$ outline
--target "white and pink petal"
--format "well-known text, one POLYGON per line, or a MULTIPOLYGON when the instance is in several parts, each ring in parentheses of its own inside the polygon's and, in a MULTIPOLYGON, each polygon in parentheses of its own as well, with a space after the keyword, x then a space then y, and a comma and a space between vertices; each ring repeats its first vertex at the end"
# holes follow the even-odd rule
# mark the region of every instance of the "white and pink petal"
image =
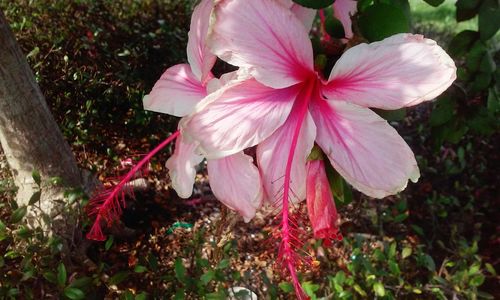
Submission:
POLYGON ((405 188, 409 179, 416 183, 419 177, 419 170, 413 153, 401 136, 383 119, 369 109, 345 102, 320 100, 311 103, 310 110, 317 127, 317 135, 316 142, 328 157, 333 167, 356 189, 371 197, 380 198, 397 193, 405 188))
POLYGON ((241 152, 219 159, 211 160, 207 160, 207 166, 211 188, 217 199, 231 209, 236 211, 243 216, 245 222, 249 222, 255 215, 257 209, 261 206, 263 197, 263 190, 259 171, 253 163, 253 158, 241 152))
POLYGON ((151 92, 143 98, 144 109, 147 110, 171 115, 181 117, 188 115, 193 111, 196 105, 207 95, 206 90, 192 72, 190 66, 186 64, 178 64, 167 69, 155 84, 151 92))
POLYGON ((172 187, 181 198, 188 198, 192 195, 193 187, 195 181, 196 171, 195 167, 203 160, 203 157, 195 152, 196 144, 186 142, 182 135, 177 138, 174 153, 167 161, 166 166, 168 169, 172 187))
POLYGON ((182 132, 200 144, 200 150, 207 158, 214 159, 237 153, 245 149, 256 145, 268 137, 285 122, 292 108, 295 99, 300 91, 300 87, 295 86, 283 89, 274 89, 263 85, 253 79, 231 83, 206 97, 196 108, 196 112, 180 121, 182 132))
POLYGON ((308 37, 308 33, 301 21, 285 6, 274 0, 261 0, 243 1, 227 0, 218 2, 214 9, 215 20, 210 32, 209 44, 213 52, 222 59, 235 66, 249 68, 253 76, 262 83, 273 88, 284 88, 302 81, 313 72, 313 56, 312 47, 308 37))
POLYGON ((363 106, 390 110, 415 105, 425 101, 432 100, 446 90, 456 78, 456 68, 454 62, 442 48, 437 45, 435 41, 427 39, 420 35, 404 34, 399 34, 381 41, 368 44, 361 44, 347 50, 336 63, 332 71, 328 82, 322 91, 328 99, 347 101, 363 106))
POLYGON ((202 0, 195 8, 191 17, 190 30, 188 34, 187 55, 188 61, 191 66, 193 73, 199 81, 204 85, 210 78, 212 76, 210 72, 216 61, 216 56, 212 54, 206 43, 214 0, 202 0))

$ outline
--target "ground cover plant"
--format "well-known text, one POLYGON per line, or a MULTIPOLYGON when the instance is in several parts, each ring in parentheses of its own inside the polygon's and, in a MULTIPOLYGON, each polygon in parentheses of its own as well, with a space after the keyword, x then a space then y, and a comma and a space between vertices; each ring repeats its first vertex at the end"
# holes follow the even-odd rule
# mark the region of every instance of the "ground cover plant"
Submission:
MULTIPOLYGON (((318 155, 309 161, 309 169, 327 175, 340 221, 327 224, 327 235, 320 235, 312 222, 310 203, 289 204, 300 242, 299 256, 308 258, 296 264, 297 279, 295 283, 277 262, 281 220, 274 207, 254 212, 249 223, 217 201, 224 197, 210 189, 204 162, 197 169, 194 194, 186 201, 179 185, 187 183, 168 175, 166 163, 178 147, 169 147, 151 160, 144 175, 150 186, 127 197, 121 221, 127 228, 108 232, 104 242, 92 244, 83 237, 91 228, 94 218, 87 218, 89 196, 77 189, 66 190, 66 214, 78 218, 71 247, 86 249, 85 253, 68 255, 66 242, 61 237, 45 235, 41 227, 30 228, 22 222, 27 209, 14 201, 15 190, 6 163, 1 163, 0 294, 4 298, 135 299, 173 298, 178 299, 225 299, 231 294, 242 297, 246 293, 234 287, 245 287, 264 299, 296 297, 299 289, 309 298, 351 299, 368 298, 397 299, 494 299, 498 294, 498 258, 495 251, 498 246, 495 217, 498 213, 498 168, 494 165, 498 158, 498 72, 496 68, 498 41, 498 6, 488 1, 450 3, 438 1, 358 1, 351 33, 343 25, 344 18, 325 1, 312 26, 311 38, 314 49, 314 67, 327 75, 344 50, 364 41, 374 42, 401 32, 422 32, 436 41, 453 57, 458 68, 458 80, 434 102, 395 111, 376 111, 393 125, 414 152, 421 172, 420 181, 398 194, 375 200, 354 190, 318 155), (386 20, 394 21, 391 26, 383 26, 386 20)), ((65 0, 50 3, 34 1, 16 2, 0 1, 0 6, 6 15, 31 65, 52 110, 81 165, 98 173, 106 186, 113 187, 135 162, 175 131, 178 119, 142 110, 143 99, 163 72, 184 59, 193 2, 186 1, 78 1, 68 5, 65 0)), ((214 70, 217 75, 234 70, 218 60, 214 70)), ((37 198, 35 194, 28 204, 36 210, 37 198)), ((316 5, 310 1, 296 1, 303 6, 316 5)), ((40 182, 39 176, 34 169, 33 180, 40 182)), ((50 183, 58 185, 58 178, 51 178, 50 183)))

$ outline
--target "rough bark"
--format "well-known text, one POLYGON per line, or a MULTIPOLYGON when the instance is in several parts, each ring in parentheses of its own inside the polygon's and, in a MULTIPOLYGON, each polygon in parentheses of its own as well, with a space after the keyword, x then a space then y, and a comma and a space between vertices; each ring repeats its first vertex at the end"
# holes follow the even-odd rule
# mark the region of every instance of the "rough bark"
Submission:
MULTIPOLYGON (((84 185, 82 176, 70 148, 59 129, 46 103, 45 99, 21 50, 8 24, 2 11, 0 9, 0 142, 14 177, 15 184, 19 188, 17 198, 19 204, 26 204, 37 187, 32 177, 32 173, 35 169, 41 174, 42 182, 53 177, 61 177, 66 186, 76 187, 84 185)), ((52 200, 61 190, 42 183, 42 196, 41 207, 44 212, 50 216, 58 213, 57 204, 52 200)))

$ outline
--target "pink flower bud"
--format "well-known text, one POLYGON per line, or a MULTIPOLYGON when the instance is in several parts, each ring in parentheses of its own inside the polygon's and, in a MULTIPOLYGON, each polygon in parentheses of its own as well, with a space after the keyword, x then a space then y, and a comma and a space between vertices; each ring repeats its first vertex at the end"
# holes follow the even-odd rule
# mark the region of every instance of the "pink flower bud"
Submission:
POLYGON ((338 217, 333 196, 328 179, 326 174, 324 162, 321 158, 316 160, 309 160, 307 163, 306 200, 309 218, 312 226, 315 238, 328 239, 341 239, 341 236, 338 232, 338 217))

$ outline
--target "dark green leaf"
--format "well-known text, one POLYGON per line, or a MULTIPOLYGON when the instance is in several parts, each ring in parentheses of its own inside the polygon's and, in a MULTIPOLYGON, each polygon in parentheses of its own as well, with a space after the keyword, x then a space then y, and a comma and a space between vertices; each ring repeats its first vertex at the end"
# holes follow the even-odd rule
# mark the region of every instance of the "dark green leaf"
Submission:
POLYGON ((122 282, 129 276, 129 272, 125 271, 122 271, 117 273, 110 278, 109 283, 111 285, 116 285, 122 282))
POLYGON ((308 8, 318 9, 325 8, 333 4, 335 0, 292 0, 296 3, 308 8))
POLYGON ((437 7, 443 3, 444 3, 444 0, 424 0, 425 2, 434 7, 437 7))
POLYGON ((482 72, 491 74, 491 73, 495 72, 496 68, 496 64, 491 54, 487 52, 483 57, 480 63, 479 70, 482 72))
POLYGON ((407 219, 409 215, 406 213, 402 213, 404 214, 400 214, 394 217, 393 221, 397 223, 400 222, 401 222, 407 219))
POLYGON ((425 266, 429 271, 434 272, 436 269, 435 263, 433 259, 430 255, 426 254, 424 254, 424 260, 425 266))
POLYGON ((85 294, 80 289, 72 287, 66 287, 64 290, 64 295, 68 298, 74 300, 78 300, 83 299, 85 298, 85 294))
POLYGON ((48 271, 43 273, 43 277, 48 281, 55 284, 57 283, 57 278, 55 274, 52 272, 48 271))
POLYGON ((497 0, 484 0, 479 10, 478 24, 478 28, 480 33, 481 40, 485 41, 493 37, 497 33, 500 28, 500 13, 499 4, 497 0))
POLYGON ((106 242, 105 243, 105 250, 107 251, 112 247, 114 240, 114 239, 113 235, 109 235, 109 236, 106 242))
POLYGON ((409 25, 409 21, 401 6, 382 3, 378 3, 369 7, 359 18, 359 27, 363 36, 371 42, 378 41, 398 33, 409 32, 410 27, 409 25))
POLYGON ((480 92, 485 90, 489 87, 492 80, 492 76, 488 73, 484 73, 480 72, 481 73, 476 74, 471 86, 471 90, 475 92, 480 92))
POLYGON ((477 41, 472 47, 469 51, 466 57, 466 66, 469 70, 474 71, 475 71, 479 70, 482 61, 485 54, 486 55, 487 54, 487 50, 486 46, 483 42, 479 41, 477 41))
POLYGON ((13 223, 17 223, 21 221, 27 213, 27 208, 26 206, 22 206, 13 211, 13 212, 11 216, 11 222, 13 223))
POLYGON ((36 184, 39 186, 41 185, 41 177, 39 172, 35 170, 32 173, 32 177, 36 184))
POLYGON ((31 197, 28 203, 28 205, 32 205, 40 201, 41 195, 41 191, 38 191, 34 193, 31 197))
MULTIPOLYGON (((499 94, 495 88, 490 88, 488 92, 487 107, 488 111, 492 113, 494 113, 500 110, 500 98, 499 94)), ((0 230, 1 232, 1 227, 0 230)))
POLYGON ((344 28, 341 22, 334 16, 332 8, 324 11, 325 13, 325 28, 327 32, 330 36, 338 39, 345 38, 345 33, 344 28))
POLYGON ((477 14, 479 6, 480 0, 457 0, 456 4, 456 18, 459 22, 467 20, 472 18, 477 14))
POLYGON ((442 97, 435 103, 430 118, 430 122, 429 120, 431 126, 437 126, 442 125, 448 122, 453 117, 455 109, 456 103, 452 98, 448 97, 442 97))
POLYGON ((464 30, 457 34, 451 41, 448 48, 448 53, 453 57, 457 58, 462 56, 466 54, 472 46, 479 38, 479 33, 476 31, 468 30, 464 30))
POLYGON ((57 277, 57 282, 59 286, 64 286, 66 283, 67 278, 67 274, 65 266, 63 263, 60 263, 57 270, 58 270, 57 277))
POLYGON ((69 285, 70 287, 79 288, 84 288, 89 286, 92 282, 92 278, 85 276, 84 277, 78 278, 72 281, 69 285))

